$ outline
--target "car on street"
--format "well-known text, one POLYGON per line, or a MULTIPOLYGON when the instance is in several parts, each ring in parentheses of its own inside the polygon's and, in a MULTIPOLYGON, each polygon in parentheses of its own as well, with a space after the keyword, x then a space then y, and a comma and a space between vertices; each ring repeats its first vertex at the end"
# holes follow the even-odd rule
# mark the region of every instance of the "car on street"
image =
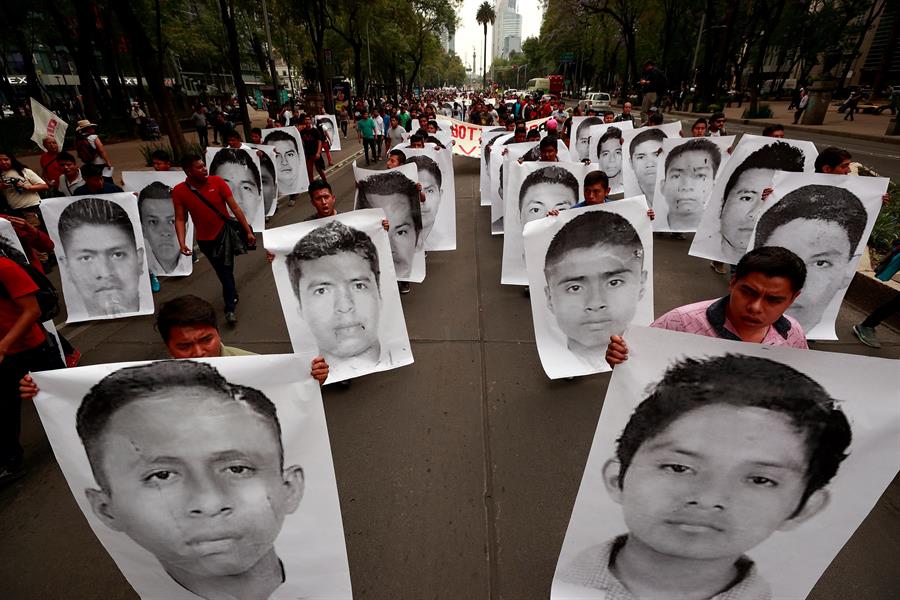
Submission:
POLYGON ((611 97, 609 93, 599 92, 588 93, 584 102, 585 109, 608 109, 610 105, 611 97))

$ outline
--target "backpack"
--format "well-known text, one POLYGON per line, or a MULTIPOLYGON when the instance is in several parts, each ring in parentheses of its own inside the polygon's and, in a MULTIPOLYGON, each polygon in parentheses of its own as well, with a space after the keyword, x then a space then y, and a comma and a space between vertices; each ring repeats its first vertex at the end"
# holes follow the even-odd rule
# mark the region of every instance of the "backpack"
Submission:
POLYGON ((79 137, 76 141, 76 151, 78 156, 84 164, 92 163, 98 154, 97 149, 88 141, 87 137, 79 137))
MULTIPOLYGON (((30 264, 19 264, 26 272, 38 287, 35 296, 41 312, 39 320, 41 323, 55 318, 60 312, 59 296, 55 287, 44 274, 30 264)), ((2 284, 0 284, 0 297, 9 299, 9 294, 2 284)))

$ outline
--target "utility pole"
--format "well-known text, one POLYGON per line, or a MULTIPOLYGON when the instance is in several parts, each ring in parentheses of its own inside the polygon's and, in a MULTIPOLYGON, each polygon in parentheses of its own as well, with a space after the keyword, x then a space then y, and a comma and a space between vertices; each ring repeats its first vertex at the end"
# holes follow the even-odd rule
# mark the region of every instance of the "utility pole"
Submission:
POLYGON ((266 0, 262 0, 262 6, 264 17, 265 32, 267 40, 268 59, 270 70, 270 75, 272 82, 273 92, 272 103, 268 111, 271 117, 275 117, 280 98, 278 93, 280 87, 272 51, 272 44, 266 0))

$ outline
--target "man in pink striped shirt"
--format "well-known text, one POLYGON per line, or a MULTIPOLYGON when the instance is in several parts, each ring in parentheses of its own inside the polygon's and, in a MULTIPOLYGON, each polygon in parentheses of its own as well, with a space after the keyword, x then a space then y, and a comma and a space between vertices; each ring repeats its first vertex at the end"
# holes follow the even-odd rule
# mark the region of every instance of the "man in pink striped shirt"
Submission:
MULTIPOLYGON (((806 266, 799 257, 785 248, 769 246, 758 248, 744 255, 739 262, 729 286, 729 294, 718 299, 704 301, 676 308, 665 314, 652 323, 653 327, 745 342, 808 349, 806 337, 799 322, 784 313, 798 297, 806 279, 806 266)), ((629 352, 622 336, 612 336, 607 349, 606 360, 612 367, 626 360, 629 352)))

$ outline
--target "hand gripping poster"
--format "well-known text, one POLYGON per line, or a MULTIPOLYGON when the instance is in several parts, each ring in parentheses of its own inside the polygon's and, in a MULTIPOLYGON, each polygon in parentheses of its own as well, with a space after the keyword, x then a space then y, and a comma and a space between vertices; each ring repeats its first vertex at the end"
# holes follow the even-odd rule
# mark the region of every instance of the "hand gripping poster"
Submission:
POLYGON ((399 167, 385 171, 376 171, 359 168, 354 162, 353 169, 357 185, 355 203, 355 209, 378 208, 383 210, 389 223, 389 236, 395 273, 397 280, 421 283, 425 276, 424 236, 420 196, 418 188, 418 167, 414 164, 405 164, 399 167))
POLYGON ((637 326, 625 330, 629 358, 614 369, 553 578, 552 600, 582 600, 586 598, 688 598, 765 600, 806 598, 827 567, 874 506, 900 467, 897 445, 900 440, 900 374, 893 360, 747 343, 637 326))
POLYGON ((274 253, 273 271, 292 346, 297 353, 313 353, 324 356, 329 365, 328 384, 375 372, 392 369, 412 363, 413 359, 395 276, 388 233, 383 228, 384 213, 380 208, 354 211, 322 219, 302 222, 266 231, 265 248, 274 253))
POLYGON ((175 600, 238 598, 294 599, 311 598, 350 600, 352 592, 336 483, 319 384, 307 373, 312 354, 226 357, 109 364, 34 373, 34 379, 40 390, 34 401, 61 469, 77 503, 96 536, 141 598, 175 600))
POLYGON ((765 246, 778 246, 786 248, 798 256, 806 265, 806 280, 798 297, 785 313, 798 320, 808 339, 836 339, 835 320, 846 292, 852 280, 882 205, 882 196, 888 190, 889 178, 778 172, 772 180, 773 191, 756 221, 747 249, 765 246))
POLYGON ((147 264, 147 254, 138 207, 133 194, 129 192, 92 196, 68 197, 46 199, 41 202, 40 209, 57 256, 68 318, 67 322, 74 322, 152 314, 154 309, 147 264))
POLYGON ((604 355, 611 335, 619 335, 631 324, 648 325, 653 319, 653 271, 652 232, 644 198, 640 196, 609 203, 566 210, 557 215, 526 224, 524 233, 526 259, 536 342, 542 365, 551 380, 609 371, 604 355))
POLYGON ((812 142, 799 140, 764 137, 744 134, 741 138, 727 163, 721 168, 689 250, 690 255, 735 265, 747 250, 751 233, 756 220, 766 204, 763 193, 766 188, 772 187, 772 178, 777 171, 813 173, 818 152, 812 142))
MULTIPOLYGON (((181 254, 180 248, 175 229, 175 215, 171 189, 186 179, 182 171, 122 171, 124 189, 136 195, 141 227, 145 241, 146 257, 149 271, 158 277, 169 276, 186 276, 192 273, 192 257, 181 254)), ((194 230, 192 221, 188 215, 185 242, 189 248, 193 248, 194 230)))

